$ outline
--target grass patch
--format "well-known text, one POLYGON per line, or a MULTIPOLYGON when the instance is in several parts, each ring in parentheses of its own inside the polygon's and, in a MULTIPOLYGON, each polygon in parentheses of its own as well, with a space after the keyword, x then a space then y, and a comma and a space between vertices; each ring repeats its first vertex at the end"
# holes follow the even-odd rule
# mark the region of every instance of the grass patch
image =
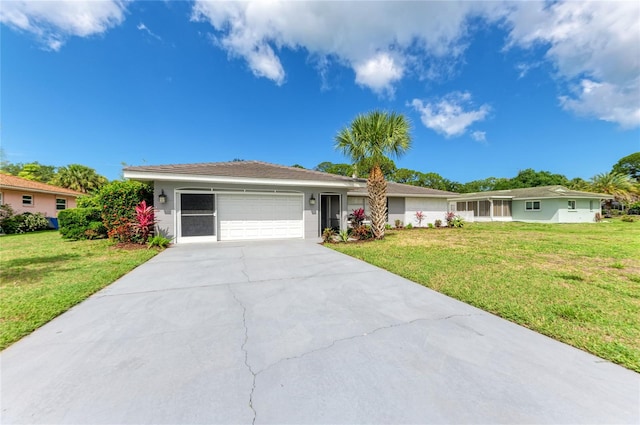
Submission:
POLYGON ((114 249, 107 240, 83 241, 66 241, 61 238, 58 232, 49 231, 45 232, 1 236, 0 241, 0 320, 0 349, 3 349, 111 283, 129 271, 156 255, 158 251, 143 249, 130 251, 114 249))
POLYGON ((391 231, 384 240, 358 244, 334 244, 326 246, 368 262, 460 300, 631 369, 640 373, 640 222, 628 223, 615 220, 608 223, 584 224, 470 223, 462 229, 391 231))

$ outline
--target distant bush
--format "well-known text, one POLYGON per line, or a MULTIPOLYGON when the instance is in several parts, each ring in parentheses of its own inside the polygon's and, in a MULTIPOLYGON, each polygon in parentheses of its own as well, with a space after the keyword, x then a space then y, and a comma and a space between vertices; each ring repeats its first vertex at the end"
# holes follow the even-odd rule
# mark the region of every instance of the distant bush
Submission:
POLYGON ((394 222, 395 226, 395 228, 400 229, 403 227, 403 223, 402 220, 398 219, 397 218, 394 222))
POLYGON ((102 221, 100 208, 74 208, 60 211, 58 215, 59 230, 62 237, 66 239, 77 240, 92 239, 103 238, 107 236, 107 231, 102 221))
POLYGON ((633 222, 635 221, 634 217, 633 217, 629 215, 625 215, 621 217, 621 221, 626 222, 633 222))
POLYGON ((39 213, 23 213, 22 215, 24 218, 23 223, 21 228, 22 232, 30 232, 48 229, 49 227, 49 222, 43 214, 38 212, 39 213))
POLYGON ((438 219, 437 218, 434 222, 434 226, 437 228, 441 227, 442 225, 442 220, 438 219))
POLYGON ((13 215, 13 210, 7 204, 6 207, 2 206, 0 214, 0 226, 5 234, 11 234, 31 232, 41 230, 49 229, 49 222, 45 216, 41 213, 31 213, 27 212, 19 215, 13 215))
POLYGON ((433 229, 435 227, 433 223, 428 223, 428 227, 429 229, 433 229))
POLYGON ((405 227, 405 229, 413 229, 413 225, 410 223, 408 223, 405 227))

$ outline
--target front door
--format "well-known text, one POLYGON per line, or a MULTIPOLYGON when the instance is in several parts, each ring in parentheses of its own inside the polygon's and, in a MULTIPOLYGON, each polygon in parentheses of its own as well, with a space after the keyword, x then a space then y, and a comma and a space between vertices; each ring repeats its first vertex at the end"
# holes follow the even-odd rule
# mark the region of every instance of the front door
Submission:
POLYGON ((337 231, 340 231, 340 214, 341 209, 340 200, 340 195, 330 194, 321 194, 320 201, 320 217, 321 225, 320 232, 327 228, 331 228, 337 231))
POLYGON ((179 193, 178 218, 178 242, 182 242, 213 241, 217 240, 216 231, 216 220, 215 195, 208 193, 179 193))

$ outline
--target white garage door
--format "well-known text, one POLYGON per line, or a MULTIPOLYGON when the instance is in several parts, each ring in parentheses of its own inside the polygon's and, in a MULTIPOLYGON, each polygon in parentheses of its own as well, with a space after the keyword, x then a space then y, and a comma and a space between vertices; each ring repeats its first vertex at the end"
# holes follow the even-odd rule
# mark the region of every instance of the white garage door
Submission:
POLYGON ((217 194, 220 240, 274 239, 279 238, 303 238, 303 195, 299 194, 292 195, 274 194, 217 194))

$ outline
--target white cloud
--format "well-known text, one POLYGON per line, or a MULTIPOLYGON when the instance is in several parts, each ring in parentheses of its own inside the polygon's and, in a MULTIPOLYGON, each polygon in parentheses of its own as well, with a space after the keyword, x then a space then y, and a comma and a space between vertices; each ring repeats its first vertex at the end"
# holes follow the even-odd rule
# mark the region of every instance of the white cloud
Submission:
POLYGON ((640 77, 626 89, 614 84, 606 83, 600 83, 587 79, 583 79, 578 86, 573 88, 573 96, 560 96, 560 102, 563 108, 584 116, 594 116, 601 120, 618 124, 621 128, 630 129, 640 125, 640 77))
POLYGON ((150 36, 160 41, 162 41, 162 38, 149 29, 145 24, 141 22, 137 25, 137 29, 146 33, 150 36))
POLYGON ((386 93, 393 96, 393 84, 402 78, 404 71, 404 67, 396 61, 387 53, 381 52, 362 63, 353 65, 356 75, 356 83, 370 88, 379 94, 386 93))
POLYGON ((473 131, 471 134, 471 136, 475 141, 482 142, 486 142, 486 132, 480 131, 473 131))
MULTIPOLYGON (((441 98, 425 103, 419 99, 414 99, 411 103, 415 110, 420 113, 422 123, 427 127, 443 135, 447 138, 464 134, 473 123, 484 120, 490 111, 490 107, 486 103, 477 109, 472 109, 471 95, 467 92, 453 92, 441 98)), ((482 133, 482 137, 486 137, 486 133, 476 132, 477 133, 482 133)))
POLYGON ((569 1, 556 3, 522 2, 510 12, 506 19, 510 27, 508 46, 519 46, 524 48, 541 47, 546 48, 546 59, 555 66, 558 77, 568 83, 569 93, 559 97, 564 108, 582 115, 616 123, 625 128, 640 126, 640 56, 638 49, 640 38, 640 2, 634 1, 569 1))
MULTIPOLYGON (((259 1, 230 2, 195 0, 192 19, 211 23, 219 44, 232 56, 244 59, 254 74, 282 84, 287 74, 277 53, 284 49, 305 50, 317 65, 324 85, 330 64, 347 66, 353 70, 356 83, 380 94, 393 95, 394 87, 404 78, 414 76, 434 81, 457 67, 473 35, 470 20, 505 25, 509 34, 506 48, 517 46, 525 49, 542 48, 561 80, 572 86, 584 79, 609 87, 607 109, 603 108, 579 92, 562 93, 561 101, 564 107, 577 113, 615 122, 626 127, 640 125, 636 111, 639 103, 636 79, 640 72, 640 57, 637 46, 640 36, 640 1, 565 1, 549 2, 527 1, 462 1, 458 2, 426 1, 415 2, 259 1), (631 111, 631 119, 624 118, 611 110, 631 111)), ((542 65, 537 55, 532 63, 522 63, 517 66, 522 79, 531 68, 542 65)))
POLYGON ((326 72, 328 61, 349 67, 354 71, 356 83, 380 94, 393 95, 394 84, 407 75, 406 61, 429 62, 429 66, 415 66, 410 69, 415 73, 422 69, 436 69, 431 62, 460 56, 466 48, 467 27, 466 22, 470 16, 495 15, 495 4, 482 2, 346 2, 324 1, 258 1, 228 2, 195 0, 192 20, 209 22, 216 31, 216 44, 228 51, 230 55, 243 58, 256 75, 272 79, 281 85, 286 73, 274 51, 286 48, 294 50, 303 49, 321 65, 320 72, 326 72))
POLYGON ((2 2, 0 9, 0 22, 17 29, 31 33, 49 49, 56 51, 60 49, 69 37, 74 36, 84 37, 104 33, 109 29, 122 23, 125 19, 126 1, 119 0, 83 1, 22 1, 12 0, 2 2))

